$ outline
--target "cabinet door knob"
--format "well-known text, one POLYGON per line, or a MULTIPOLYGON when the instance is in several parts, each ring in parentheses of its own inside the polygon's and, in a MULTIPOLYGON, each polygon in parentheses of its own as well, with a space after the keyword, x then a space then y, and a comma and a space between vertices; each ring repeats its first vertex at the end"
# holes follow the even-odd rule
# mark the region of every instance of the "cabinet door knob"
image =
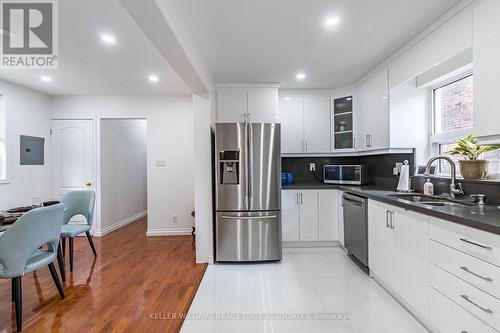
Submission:
POLYGON ((86 181, 85 186, 89 187, 93 185, 92 184, 91 182, 87 182, 86 181))

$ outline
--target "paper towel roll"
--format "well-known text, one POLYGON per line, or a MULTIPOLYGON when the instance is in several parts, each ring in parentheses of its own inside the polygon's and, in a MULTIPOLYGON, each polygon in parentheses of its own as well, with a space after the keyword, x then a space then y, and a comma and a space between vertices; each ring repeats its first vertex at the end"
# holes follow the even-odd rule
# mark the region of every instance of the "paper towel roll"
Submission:
POLYGON ((404 165, 401 168, 400 176, 398 185, 397 190, 398 191, 410 191, 409 170, 409 168, 408 161, 404 161, 404 165))

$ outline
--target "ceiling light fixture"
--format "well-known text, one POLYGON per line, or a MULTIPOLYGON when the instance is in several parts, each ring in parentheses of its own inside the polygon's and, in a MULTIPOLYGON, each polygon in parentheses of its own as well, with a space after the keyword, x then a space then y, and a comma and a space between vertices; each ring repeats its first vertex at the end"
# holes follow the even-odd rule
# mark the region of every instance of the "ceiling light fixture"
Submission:
POLYGON ((284 98, 285 101, 289 101, 291 98, 287 96, 287 97, 284 98))
POLYGON ((329 17, 325 22, 325 26, 330 28, 331 27, 337 26, 340 22, 339 18, 337 17, 329 17))
POLYGON ((101 34, 100 37, 102 42, 112 45, 116 44, 116 38, 113 36, 109 34, 101 34))
POLYGON ((48 82, 52 82, 52 78, 49 76, 41 76, 40 79, 41 81, 48 82))
POLYGON ((296 77, 297 80, 304 80, 306 78, 306 74, 301 72, 297 74, 296 77))
POLYGON ((149 75, 148 80, 153 83, 155 83, 159 81, 159 77, 156 75, 149 75))

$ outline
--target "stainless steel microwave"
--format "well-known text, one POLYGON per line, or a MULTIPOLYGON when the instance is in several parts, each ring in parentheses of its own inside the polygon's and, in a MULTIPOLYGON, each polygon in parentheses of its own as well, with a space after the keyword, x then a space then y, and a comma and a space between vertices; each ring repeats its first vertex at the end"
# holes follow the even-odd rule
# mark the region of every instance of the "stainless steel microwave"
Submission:
POLYGON ((368 183, 367 171, 367 167, 364 165, 324 165, 324 183, 329 184, 337 184, 358 185, 362 185, 368 183))

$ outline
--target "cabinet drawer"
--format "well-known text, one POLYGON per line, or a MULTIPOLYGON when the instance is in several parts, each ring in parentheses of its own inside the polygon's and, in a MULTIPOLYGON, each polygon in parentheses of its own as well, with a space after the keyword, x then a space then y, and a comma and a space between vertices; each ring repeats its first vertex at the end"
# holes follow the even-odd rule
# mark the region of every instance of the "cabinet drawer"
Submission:
POLYGON ((430 261, 434 264, 478 288, 500 299, 500 268, 464 253, 451 248, 435 241, 430 240, 430 261))
POLYGON ((492 296, 452 275, 431 263, 430 272, 430 285, 438 291, 463 308, 489 325, 496 329, 500 329, 500 301, 492 296))
POLYGON ((434 289, 430 287, 430 319, 434 326, 442 333, 452 333, 465 332, 472 333, 476 332, 487 333, 497 333, 491 327, 469 313, 434 289))
POLYGON ((436 241, 485 261, 495 265, 500 266, 500 235, 495 234, 461 225, 455 223, 434 218, 430 218, 430 238, 436 241))

